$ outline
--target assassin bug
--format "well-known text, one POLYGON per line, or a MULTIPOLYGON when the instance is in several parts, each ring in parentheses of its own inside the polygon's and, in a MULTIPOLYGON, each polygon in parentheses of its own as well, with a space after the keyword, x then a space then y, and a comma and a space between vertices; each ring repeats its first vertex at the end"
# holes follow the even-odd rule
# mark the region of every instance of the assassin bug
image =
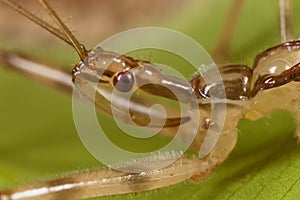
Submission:
MULTIPOLYGON (((286 87, 295 89, 297 92, 299 71, 299 61, 296 55, 299 48, 299 41, 285 42, 284 43, 269 49, 258 55, 255 62, 253 71, 243 65, 228 65, 219 68, 223 76, 227 98, 229 100, 226 104, 228 110, 227 117, 230 123, 226 123, 223 133, 211 152, 205 158, 199 159, 188 159, 184 158, 180 159, 170 166, 156 171, 152 171, 130 174, 113 170, 106 170, 89 172, 51 181, 42 182, 10 190, 6 190, 1 193, 1 198, 5 199, 10 198, 56 198, 58 194, 62 198, 84 198, 107 195, 137 192, 141 191, 154 189, 174 184, 190 178, 195 179, 201 179, 207 175, 226 158, 231 151, 235 144, 236 138, 236 126, 238 121, 243 117, 251 119, 257 119, 269 114, 278 109, 284 109, 293 112, 298 120, 297 104, 298 106, 298 98, 297 94, 286 103, 279 105, 270 105, 270 98, 279 93, 283 94, 287 91, 286 87), (282 60, 277 58, 285 57, 283 66, 282 60), (274 68, 274 62, 279 66, 274 68), (270 68, 270 62, 272 62, 272 68, 270 68)), ((77 79, 78 74, 83 73, 86 69, 91 76, 95 76, 93 70, 101 68, 89 69, 93 71, 88 71, 86 65, 83 61, 89 56, 104 57, 106 52, 96 50, 89 52, 76 40, 56 15, 47 2, 41 0, 40 2, 50 14, 57 22, 61 30, 53 29, 51 25, 45 24, 34 17, 35 22, 47 28, 63 40, 72 45, 78 53, 82 61, 75 68, 73 72, 73 80, 77 79)), ((200 76, 195 76, 191 81, 191 87, 199 99, 199 105, 205 99, 210 98, 210 91, 216 88, 204 84, 200 76)), ((132 74, 126 77, 129 74, 119 73, 119 68, 115 67, 110 73, 106 73, 105 78, 101 84, 112 84, 109 86, 115 86, 118 81, 124 76, 130 82, 132 74), (107 79, 113 79, 112 83, 104 81, 107 79)), ((131 66, 137 63, 142 66, 148 66, 150 71, 155 72, 154 66, 146 62, 136 60, 125 56, 120 58, 121 62, 131 66)), ((3 54, 2 59, 8 66, 17 68, 18 66, 11 61, 25 58, 12 54, 3 54)), ((58 80, 56 75, 47 77, 51 80, 58 81, 60 87, 70 88, 71 82, 58 80)), ((199 149, 203 141, 204 136, 199 131, 199 135, 193 144, 193 148, 199 149)), ((201 130, 214 125, 206 115, 204 118, 201 130)), ((120 86, 119 90, 124 91, 130 90, 132 86, 124 87, 120 86)), ((170 120, 170 126, 178 124, 178 122, 170 120)), ((115 57, 113 53, 109 52, 107 57, 115 57)), ((209 113, 210 110, 203 107, 203 111, 209 113)), ((151 93, 151 88, 143 90, 151 93)), ((20 69, 28 73, 29 68, 24 70, 19 67, 20 69)), ((287 27, 281 30, 289 32, 287 27)), ((168 94, 163 93, 162 96, 169 97, 168 94)), ((286 101, 284 94, 281 101, 286 101)), ((11 1, 2 1, 9 4, 11 1)), ((15 7, 15 9, 20 9, 20 7, 15 7)), ((84 94, 84 88, 81 89, 84 94)), ((289 34, 283 33, 284 36, 289 34)))

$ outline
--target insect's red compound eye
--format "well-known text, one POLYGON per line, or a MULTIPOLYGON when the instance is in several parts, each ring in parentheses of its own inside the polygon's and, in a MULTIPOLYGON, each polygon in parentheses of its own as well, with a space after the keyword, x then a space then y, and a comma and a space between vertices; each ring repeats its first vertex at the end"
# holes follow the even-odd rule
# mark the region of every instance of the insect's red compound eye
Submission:
POLYGON ((129 71, 124 71, 126 72, 120 72, 115 75, 113 79, 113 83, 117 90, 121 92, 129 92, 132 88, 134 84, 134 77, 133 73, 129 71))

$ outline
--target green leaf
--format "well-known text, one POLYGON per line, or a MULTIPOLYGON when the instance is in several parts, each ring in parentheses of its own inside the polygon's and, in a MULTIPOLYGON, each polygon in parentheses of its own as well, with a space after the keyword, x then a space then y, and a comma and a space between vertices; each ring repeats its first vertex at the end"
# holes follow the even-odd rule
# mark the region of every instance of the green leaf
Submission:
MULTIPOLYGON (((0 69, 0 114, 0 189, 28 182, 50 178, 58 177, 62 174, 98 167, 102 165, 90 155, 81 143, 76 133, 72 116, 71 100, 68 96, 33 82, 16 74, 0 69)), ((297 145, 297 140, 294 136, 295 126, 293 117, 288 112, 278 112, 271 116, 254 122, 243 120, 239 123, 239 137, 237 145, 227 160, 223 163, 205 180, 201 182, 187 182, 153 191, 104 198, 106 199, 173 199, 275 199, 298 199, 300 195, 300 152, 297 145)), ((245 2, 235 34, 230 52, 232 61, 251 65, 255 55, 264 49, 279 43, 277 8, 277 2, 253 0, 245 2)), ((159 25, 182 31, 196 40, 211 52, 218 42, 218 38, 232 1, 227 0, 221 1, 207 1, 191 2, 181 11, 159 25)), ((60 46, 58 49, 38 47, 16 47, 17 44, 2 41, 0 48, 25 49, 38 57, 53 57, 55 62, 66 63, 73 63, 73 55, 60 46)), ((300 17, 296 15, 300 10, 300 3, 294 0, 294 11, 295 37, 299 36, 300 30, 300 17)), ((112 121, 107 117, 103 117, 104 123, 111 127, 112 121)), ((115 127, 110 132, 118 131, 115 127)))

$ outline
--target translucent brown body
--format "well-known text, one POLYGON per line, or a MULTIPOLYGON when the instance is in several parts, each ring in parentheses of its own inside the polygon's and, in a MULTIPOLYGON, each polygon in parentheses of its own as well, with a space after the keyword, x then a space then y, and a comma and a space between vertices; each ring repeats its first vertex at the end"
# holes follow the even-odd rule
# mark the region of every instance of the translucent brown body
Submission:
MULTIPOLYGON (((234 147, 237 139, 237 132, 236 125, 241 118, 257 119, 269 115, 278 110, 288 110, 295 114, 297 121, 299 120, 299 98, 297 91, 299 87, 297 70, 299 70, 299 42, 295 41, 276 46, 265 51, 257 56, 253 72, 251 69, 241 65, 229 65, 220 67, 220 71, 224 81, 227 100, 219 104, 226 104, 227 110, 226 119, 221 136, 209 155, 201 159, 181 159, 177 161, 171 166, 160 170, 131 175, 113 170, 88 173, 75 175, 70 177, 22 187, 1 192, 2 199, 21 191, 27 191, 39 188, 47 188, 50 190, 44 195, 29 198, 38 198, 53 199, 57 195, 61 195, 67 198, 99 196, 125 193, 158 188, 179 182, 190 178, 200 180, 210 174, 213 169, 221 163, 228 155, 234 147), (125 184, 129 187, 120 191, 119 184, 125 184), (67 189, 61 189, 65 186, 74 184, 74 187, 67 189), (269 71, 273 66, 277 66, 277 70, 269 71), (99 192, 88 192, 96 189, 99 192), (288 94, 291 98, 285 98, 288 94), (111 189, 106 190, 107 186, 111 189), (157 177, 160 181, 156 181, 157 177), (55 193, 54 197, 51 193, 55 193)), ((217 84, 212 87, 204 84, 201 80, 201 75, 192 79, 189 92, 192 91, 198 95, 201 116, 200 125, 197 136, 192 146, 195 150, 199 150, 203 142, 207 129, 211 126, 217 126, 211 119, 211 106, 209 100, 209 92, 216 89, 217 84), (211 90, 204 90, 207 86, 211 90)), ((122 56, 122 60, 128 65, 128 58, 136 66, 143 66, 143 64, 149 62, 136 61, 131 58, 122 56)), ((171 135, 176 131, 177 125, 173 125, 165 128, 165 134, 171 135)), ((2 55, 2 60, 16 68, 19 67, 9 62, 8 56, 2 55)), ((133 163, 131 167, 143 163, 133 163)), ((118 62, 114 69, 121 66, 118 62)), ((159 95, 167 97, 169 93, 159 95)), ((103 99, 98 99, 99 103, 103 103, 103 99)), ((74 73, 78 73, 78 66, 74 73)), ((159 161, 170 159, 167 157, 159 161)), ((172 81, 180 81, 173 78, 172 81)), ((180 120, 176 122, 180 125, 180 120)), ((9 56, 13 59, 13 55, 9 56)), ((109 55, 113 54, 108 52, 109 55)))
MULTIPOLYGON (((191 148, 201 153, 201 147, 211 143, 212 149, 208 154, 202 157, 193 159, 181 158, 165 168, 137 173, 127 173, 110 169, 83 173, 61 178, 0 191, 0 199, 73 199, 95 197, 136 192, 155 189, 178 183, 188 179, 201 180, 208 176, 214 168, 224 161, 235 146, 237 139, 237 124, 242 117, 254 120, 267 116, 278 110, 287 110, 293 113, 298 124, 297 135, 299 135, 300 118, 299 109, 300 92, 298 92, 300 75, 299 51, 300 41, 291 41, 271 48, 259 54, 255 59, 253 69, 243 65, 230 65, 220 66, 219 69, 223 82, 206 84, 203 78, 204 74, 195 75, 189 83, 161 72, 151 63, 104 50, 98 47, 82 56, 82 61, 77 64, 72 75, 68 74, 69 81, 57 78, 55 72, 60 71, 55 69, 43 75, 42 82, 70 92, 72 88, 71 79, 83 95, 93 100, 100 110, 111 115, 113 106, 119 107, 111 102, 109 96, 105 96, 101 91, 111 92, 114 88, 114 77, 121 71, 131 71, 136 77, 135 90, 162 98, 178 101, 171 92, 163 87, 163 80, 167 80, 172 85, 173 89, 182 95, 181 103, 187 103, 192 95, 196 96, 200 113, 199 127, 191 148), (226 106, 225 124, 219 124, 212 114, 212 106, 226 106), (215 145, 211 140, 205 140, 208 129, 222 126, 222 132, 215 145), (216 94, 224 83, 226 97, 213 105, 211 103, 211 94, 216 94), (90 92, 90 83, 96 83, 98 88, 91 88, 97 90, 95 101, 90 92), (152 84, 139 87, 146 78, 152 79, 152 84), (146 68, 154 73, 150 77, 143 73, 146 68), (111 63, 106 66, 102 63, 111 63)), ((166 107, 169 112, 162 134, 173 136, 180 125, 184 125, 186 136, 190 135, 189 124, 194 123, 193 116, 182 117, 175 111, 166 107)), ((3 53, 0 57, 0 61, 10 68, 18 70, 26 75, 35 77, 40 81, 36 75, 40 68, 48 66, 39 66, 35 72, 32 68, 33 62, 25 67, 26 58, 15 54, 3 53)), ((136 124, 144 125, 149 123, 148 114, 136 109, 131 108, 132 119, 136 124)), ((133 99, 133 103, 149 108, 154 102, 142 97, 133 99)), ((141 162, 136 161, 123 167, 130 168, 147 165, 147 161, 141 162)), ((152 160, 152 164, 156 162, 164 162, 173 158, 166 155, 152 160)), ((119 118, 126 122, 126 118, 120 110, 119 118)), ((67 41, 63 34, 58 36, 67 41)), ((79 53, 86 50, 82 49, 77 49, 79 53)))

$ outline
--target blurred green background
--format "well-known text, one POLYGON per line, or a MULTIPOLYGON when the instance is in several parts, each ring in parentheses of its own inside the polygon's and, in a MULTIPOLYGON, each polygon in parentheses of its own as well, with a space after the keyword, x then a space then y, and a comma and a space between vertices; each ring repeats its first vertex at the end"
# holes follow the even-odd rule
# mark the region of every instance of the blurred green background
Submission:
MULTIPOLYGON (((5 188, 11 186, 33 181, 56 177, 66 173, 100 167, 100 163, 91 156, 80 142, 73 123, 70 97, 60 92, 31 81, 19 75, 0 69, 0 188, 5 188)), ((280 112, 254 123, 243 119, 239 125, 239 141, 231 156, 205 180, 199 183, 187 182, 154 191, 112 197, 116 199, 151 199, 155 198, 188 199, 298 199, 300 195, 300 153, 297 146, 297 142, 293 135, 295 125, 292 117, 287 112, 280 112)), ((91 47, 112 34, 129 28, 147 26, 158 26, 170 28, 183 32, 198 41, 208 52, 212 52, 222 37, 220 33, 233 1, 204 0, 200 1, 192 0, 184 2, 173 0, 168 0, 163 3, 158 1, 141 1, 133 3, 128 1, 97 1, 74 3, 63 1, 59 3, 52 1, 54 7, 71 28, 79 40, 91 47)), ((265 49, 280 43, 278 27, 278 1, 245 0, 234 35, 229 54, 230 58, 221 63, 242 63, 251 66, 255 55, 265 49)), ((0 46, 1 52, 5 50, 22 52, 33 57, 62 65, 71 70, 78 58, 72 49, 6 7, 0 3, 0 29, 0 46)), ((295 38, 300 37, 300 5, 300 1, 294 1, 293 14, 294 34, 295 38)), ((29 2, 28 6, 41 16, 46 15, 29 2)), ((109 118, 104 117, 105 123, 112 123, 109 118)), ((112 133, 119 130, 112 128, 112 133)), ((161 144, 157 142, 153 146, 161 144)))

